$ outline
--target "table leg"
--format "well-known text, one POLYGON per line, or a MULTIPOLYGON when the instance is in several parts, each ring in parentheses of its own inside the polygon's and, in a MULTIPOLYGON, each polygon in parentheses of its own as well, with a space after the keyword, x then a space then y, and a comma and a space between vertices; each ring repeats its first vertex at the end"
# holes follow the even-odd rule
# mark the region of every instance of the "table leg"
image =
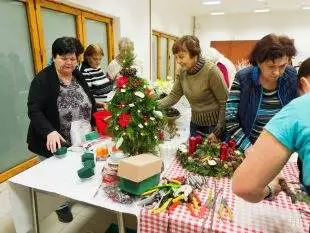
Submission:
POLYGON ((117 217, 118 225, 119 233, 125 233, 125 229, 124 225, 123 214, 122 212, 117 212, 117 217))
POLYGON ((32 188, 30 188, 30 196, 31 202, 32 216, 32 220, 33 232, 36 233, 40 233, 39 226, 38 212, 37 199, 36 191, 32 188))

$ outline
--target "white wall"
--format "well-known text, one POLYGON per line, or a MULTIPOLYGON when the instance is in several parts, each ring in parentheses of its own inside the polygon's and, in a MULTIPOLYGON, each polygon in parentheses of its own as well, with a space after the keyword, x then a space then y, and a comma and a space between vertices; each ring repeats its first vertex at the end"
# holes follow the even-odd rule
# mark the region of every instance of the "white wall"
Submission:
MULTIPOLYGON (((76 4, 81 7, 87 8, 106 15, 114 17, 116 22, 116 28, 113 29, 116 35, 116 42, 123 36, 129 37, 134 43, 137 56, 137 60, 141 61, 143 69, 143 77, 149 80, 150 74, 150 41, 151 37, 150 28, 150 4, 149 0, 82 0, 68 0, 65 2, 76 4)), ((114 47, 117 48, 117 42, 114 47)))
POLYGON ((156 30, 177 36, 181 36, 187 34, 192 34, 192 19, 194 14, 191 14, 186 6, 182 1, 178 0, 150 0, 152 1, 151 5, 152 9, 151 17, 152 23, 152 29, 156 30))
POLYGON ((270 33, 284 34, 295 40, 295 44, 298 51, 294 64, 296 64, 300 61, 310 56, 310 12, 297 11, 295 12, 272 13, 258 14, 243 14, 233 15, 211 16, 197 17, 196 23, 197 30, 197 34, 204 48, 208 47, 211 40, 254 40, 259 39, 270 33))
POLYGON ((137 60, 141 61, 141 64, 143 68, 143 77, 150 80, 150 55, 151 51, 150 44, 151 36, 150 29, 154 29, 163 32, 177 36, 180 36, 192 33, 192 16, 187 7, 186 6, 187 2, 180 3, 180 0, 151 0, 152 13, 151 14, 152 25, 150 25, 150 0, 116 0, 112 1, 104 0, 62 0, 65 2, 77 5, 77 6, 95 11, 115 18, 116 24, 114 30, 116 37, 115 45, 117 45, 117 40, 124 36, 128 37, 134 42, 137 56, 137 60))

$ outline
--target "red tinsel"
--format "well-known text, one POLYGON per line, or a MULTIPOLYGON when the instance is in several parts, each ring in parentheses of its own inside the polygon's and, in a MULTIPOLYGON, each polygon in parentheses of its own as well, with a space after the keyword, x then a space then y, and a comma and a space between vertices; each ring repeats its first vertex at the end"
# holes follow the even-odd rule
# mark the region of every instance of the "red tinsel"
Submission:
POLYGON ((130 123, 132 118, 131 119, 131 115, 124 113, 122 113, 118 118, 118 123, 121 127, 126 128, 129 124, 130 123))
POLYGON ((125 88, 129 80, 130 79, 126 76, 119 76, 116 81, 116 85, 118 89, 120 89, 125 88))

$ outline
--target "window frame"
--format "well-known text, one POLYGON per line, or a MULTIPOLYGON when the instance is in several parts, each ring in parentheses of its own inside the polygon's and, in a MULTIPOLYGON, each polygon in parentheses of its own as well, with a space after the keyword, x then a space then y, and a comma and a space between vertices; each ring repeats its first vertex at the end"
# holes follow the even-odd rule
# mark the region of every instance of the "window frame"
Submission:
POLYGON ((173 35, 162 32, 156 30, 152 30, 152 35, 156 37, 157 49, 156 47, 157 53, 156 61, 157 65, 156 76, 156 79, 162 79, 161 74, 161 50, 161 39, 163 38, 167 39, 167 44, 166 57, 167 55, 166 64, 166 74, 168 75, 170 72, 171 67, 170 66, 170 60, 173 59, 174 59, 174 75, 173 79, 175 79, 176 73, 176 60, 173 58, 171 58, 169 50, 170 48, 170 44, 175 42, 178 38, 177 36, 173 36, 173 35))
POLYGON ((57 2, 50 0, 29 0, 25 2, 29 9, 28 21, 31 26, 29 29, 31 36, 34 58, 35 56, 35 69, 36 73, 43 69, 47 63, 48 59, 46 55, 45 41, 43 23, 41 11, 42 7, 43 8, 60 12, 71 15, 75 16, 75 26, 77 39, 79 39, 82 44, 86 47, 86 26, 85 19, 90 19, 105 23, 107 24, 108 60, 110 63, 114 57, 114 29, 113 31, 114 20, 112 17, 108 17, 102 14, 96 13, 80 8, 75 7, 62 2, 57 2))
MULTIPOLYGON (((86 44, 86 32, 85 19, 90 19, 102 22, 107 23, 108 61, 111 62, 114 57, 114 29, 113 31, 114 20, 112 17, 108 17, 96 12, 96 14, 90 10, 87 10, 66 4, 66 3, 50 0, 17 0, 25 4, 30 43, 32 52, 34 73, 36 74, 44 68, 47 61, 45 46, 45 42, 41 12, 41 8, 44 8, 73 15, 75 16, 75 26, 77 39, 85 46, 86 44)), ((0 176, 0 184, 19 173, 39 163, 38 156, 34 155, 28 160, 20 163, 10 169, 1 173, 0 176)))
POLYGON ((86 23, 86 19, 89 19, 107 24, 107 33, 108 57, 108 61, 111 62, 114 58, 114 36, 113 25, 113 19, 105 16, 100 15, 90 12, 84 11, 86 12, 82 12, 82 17, 81 19, 83 23, 83 45, 86 46, 87 38, 87 33, 86 35, 87 28, 86 23))

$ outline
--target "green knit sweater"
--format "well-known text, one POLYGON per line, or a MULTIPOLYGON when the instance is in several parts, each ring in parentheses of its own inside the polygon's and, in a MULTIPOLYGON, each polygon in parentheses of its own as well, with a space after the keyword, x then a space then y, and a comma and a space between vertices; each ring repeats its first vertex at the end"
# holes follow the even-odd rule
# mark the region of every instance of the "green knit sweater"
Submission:
POLYGON ((184 70, 180 71, 176 79, 173 87, 169 95, 163 99, 159 101, 160 105, 164 108, 170 107, 177 103, 184 94, 190 103, 192 112, 191 121, 197 125, 204 126, 217 125, 214 133, 218 136, 225 124, 225 106, 228 96, 228 91, 223 79, 220 71, 215 64, 204 60, 205 59, 199 59, 203 61, 199 71, 190 73, 184 70))

